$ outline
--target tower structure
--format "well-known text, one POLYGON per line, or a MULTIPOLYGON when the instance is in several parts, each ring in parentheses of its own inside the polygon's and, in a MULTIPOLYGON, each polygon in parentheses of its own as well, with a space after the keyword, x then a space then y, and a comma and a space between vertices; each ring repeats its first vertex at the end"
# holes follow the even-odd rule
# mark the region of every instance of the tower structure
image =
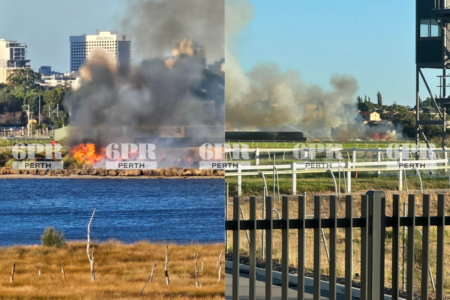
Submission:
POLYGON ((450 98, 446 95, 450 73, 450 34, 450 4, 450 0, 416 0, 416 143, 418 147, 421 136, 428 145, 427 139, 423 130, 423 126, 432 125, 437 125, 442 127, 442 147, 445 148, 445 140, 446 130, 450 123, 446 119, 446 107, 450 107, 450 98), (422 79, 437 111, 439 115, 439 120, 420 120, 420 100, 419 93, 420 79, 422 79), (439 80, 439 94, 436 98, 432 92, 428 83, 421 69, 442 69, 442 75, 438 76, 439 80))

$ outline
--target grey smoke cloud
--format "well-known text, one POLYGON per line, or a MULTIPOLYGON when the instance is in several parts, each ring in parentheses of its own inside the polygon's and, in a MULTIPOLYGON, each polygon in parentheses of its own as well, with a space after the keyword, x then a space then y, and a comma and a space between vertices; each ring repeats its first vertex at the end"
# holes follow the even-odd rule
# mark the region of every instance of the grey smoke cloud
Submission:
POLYGON ((209 64, 224 57, 224 0, 135 0, 126 2, 128 3, 122 23, 123 31, 131 34, 133 38, 133 47, 136 51, 135 55, 142 59, 146 59, 158 57, 162 57, 166 54, 171 52, 175 44, 186 38, 197 42, 204 46, 207 50, 207 59, 209 64))
POLYGON ((206 48, 207 53, 223 58, 224 6, 223 1, 195 0, 171 1, 131 1, 124 22, 131 29, 132 40, 143 59, 139 64, 118 68, 116 62, 105 51, 98 49, 91 54, 80 73, 84 81, 79 89, 67 94, 64 101, 65 109, 69 112, 71 125, 74 129, 69 136, 69 145, 75 145, 86 142, 92 142, 101 147, 113 142, 118 143, 134 142, 139 139, 147 138, 164 126, 184 126, 203 125, 215 126, 224 120, 216 117, 217 110, 213 110, 210 106, 222 107, 224 99, 223 78, 206 70, 204 58, 200 56, 181 54, 175 59, 175 64, 169 68, 165 62, 164 51, 174 49, 179 42, 186 38, 193 38, 196 43, 206 48))
POLYGON ((364 138, 381 130, 391 131, 402 129, 383 122, 377 127, 362 126, 363 120, 358 112, 356 104, 356 94, 359 88, 357 80, 351 75, 333 74, 330 78, 330 89, 324 89, 320 86, 306 83, 302 80, 300 72, 291 70, 282 71, 276 63, 266 63, 257 65, 247 73, 243 70, 236 56, 238 49, 238 34, 249 25, 254 16, 254 10, 252 4, 247 0, 226 0, 226 67, 225 77, 226 83, 225 95, 226 111, 226 130, 275 130, 292 125, 311 135, 324 138, 364 138))

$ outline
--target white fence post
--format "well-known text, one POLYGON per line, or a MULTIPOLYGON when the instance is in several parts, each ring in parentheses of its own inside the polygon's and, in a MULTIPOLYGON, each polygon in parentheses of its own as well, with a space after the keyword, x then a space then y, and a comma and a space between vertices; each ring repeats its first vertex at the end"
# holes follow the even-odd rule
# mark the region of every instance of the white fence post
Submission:
POLYGON ((398 189, 400 193, 402 190, 402 167, 401 169, 400 165, 402 162, 402 157, 403 151, 402 153, 402 149, 400 146, 399 157, 399 162, 398 179, 398 187, 399 185, 398 189))
MULTIPOLYGON (((347 173, 347 189, 346 193, 350 194, 351 192, 351 173, 349 170, 347 173)), ((351 162, 349 161, 346 162, 346 167, 347 169, 351 168, 351 162)))
MULTIPOLYGON (((238 196, 241 196, 242 194, 242 176, 240 175, 239 174, 237 179, 238 191, 238 196)), ((242 172, 241 165, 242 164, 238 164, 238 173, 242 172)))
MULTIPOLYGON (((377 162, 381 162, 381 153, 379 148, 377 146, 377 162)), ((380 176, 381 172, 382 171, 377 171, 378 178, 380 176)), ((379 165, 378 167, 380 167, 379 165)))
POLYGON ((296 162, 292 163, 292 172, 293 170, 292 177, 292 195, 296 195, 297 185, 296 186, 297 177, 295 172, 296 170, 296 163, 294 163, 296 162))
MULTIPOLYGON (((449 187, 450 185, 450 169, 448 169, 449 183, 449 187)), ((449 163, 450 165, 450 161, 449 159, 449 163)))
POLYGON ((256 148, 255 157, 255 165, 259 165, 259 148, 256 148))

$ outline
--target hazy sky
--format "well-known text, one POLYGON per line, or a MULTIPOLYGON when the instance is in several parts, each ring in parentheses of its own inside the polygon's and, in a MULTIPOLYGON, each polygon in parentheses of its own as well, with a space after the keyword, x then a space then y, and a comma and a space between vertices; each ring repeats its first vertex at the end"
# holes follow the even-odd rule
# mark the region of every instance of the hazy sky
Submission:
MULTIPOLYGON (((395 101, 399 104, 415 106, 415 2, 407 0, 390 1, 386 0, 374 1, 349 0, 343 1, 320 1, 292 0, 274 1, 250 0, 255 8, 255 17, 248 29, 242 33, 239 57, 245 69, 248 70, 257 63, 266 62, 277 62, 284 70, 291 68, 300 71, 304 81, 328 88, 330 76, 335 73, 351 74, 358 80, 360 88, 359 93, 363 98, 366 94, 374 102, 378 90, 383 94, 383 104, 391 104, 395 101)), ((434 75, 429 77, 429 86, 437 86, 440 81, 434 75)), ((425 87, 422 88, 421 98, 426 98, 425 87)))
POLYGON ((113 30, 118 30, 125 1, 117 0, 80 0, 72 1, 50 0, 0 0, 0 39, 14 40, 27 43, 27 58, 31 60, 31 67, 36 71, 41 66, 52 66, 53 71, 66 72, 70 71, 70 50, 69 35, 95 34, 97 29, 106 31, 113 30))

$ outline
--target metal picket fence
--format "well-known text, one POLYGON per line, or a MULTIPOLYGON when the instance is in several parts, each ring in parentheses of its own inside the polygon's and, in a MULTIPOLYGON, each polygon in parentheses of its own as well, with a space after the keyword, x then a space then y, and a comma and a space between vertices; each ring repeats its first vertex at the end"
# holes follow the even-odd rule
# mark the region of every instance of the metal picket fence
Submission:
MULTIPOLYGON (((305 260, 306 246, 305 239, 307 230, 313 229, 314 235, 314 260, 313 265, 314 279, 320 279, 322 274, 321 259, 322 228, 329 228, 329 299, 336 299, 337 230, 342 227, 345 231, 345 299, 352 299, 352 285, 354 264, 353 253, 354 242, 353 237, 353 230, 358 227, 361 232, 360 247, 360 299, 383 299, 385 287, 385 270, 389 269, 392 285, 392 299, 400 299, 400 276, 402 227, 407 226, 406 299, 416 299, 414 285, 415 273, 421 273, 420 288, 420 299, 429 299, 432 280, 434 284, 436 299, 444 299, 444 247, 445 225, 450 225, 450 217, 445 217, 445 195, 438 195, 437 212, 436 216, 430 216, 430 195, 422 196, 423 216, 416 216, 416 195, 408 195, 408 216, 402 217, 400 211, 400 195, 393 195, 392 216, 386 216, 386 199, 383 192, 374 192, 361 196, 361 217, 357 218, 353 217, 353 196, 347 195, 345 201, 345 218, 337 218, 337 197, 333 195, 329 198, 330 218, 322 218, 322 204, 324 196, 314 196, 314 219, 308 219, 306 213, 306 200, 304 195, 298 197, 298 218, 289 218, 289 197, 283 195, 281 220, 274 220, 271 213, 267 213, 264 219, 256 219, 256 197, 250 197, 250 220, 241 220, 241 197, 233 197, 233 219, 225 222, 226 231, 232 231, 233 239, 233 255, 233 274, 232 293, 233 299, 239 299, 240 231, 248 231, 249 247, 249 261, 250 299, 256 299, 256 231, 264 231, 266 236, 265 242, 266 254, 265 287, 266 299, 272 299, 272 278, 273 234, 274 230, 281 230, 282 299, 288 299, 289 277, 289 233, 293 230, 298 231, 298 275, 297 279, 298 299, 304 299, 305 281, 305 260), (386 229, 392 230, 392 243, 389 249, 392 253, 390 262, 385 261, 385 252, 386 229), (435 249, 430 248, 430 229, 437 229, 435 249), (430 255, 437 262, 434 278, 430 276, 430 255), (422 227, 421 236, 421 250, 417 250, 416 227, 422 227), (420 254, 421 272, 415 271, 417 258, 420 254), (391 262, 391 268, 385 267, 391 262)), ((314 299, 319 299, 321 291, 321 280, 314 280, 313 287, 314 299)), ((266 211, 273 211, 273 197, 266 197, 265 201, 266 211)))

